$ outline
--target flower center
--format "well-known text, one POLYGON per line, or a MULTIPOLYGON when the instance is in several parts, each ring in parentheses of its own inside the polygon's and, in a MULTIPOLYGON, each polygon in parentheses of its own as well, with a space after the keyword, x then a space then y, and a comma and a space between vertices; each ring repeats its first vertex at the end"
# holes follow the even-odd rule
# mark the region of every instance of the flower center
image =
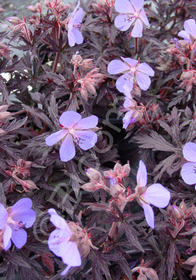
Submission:
POLYGON ((135 11, 134 13, 134 17, 137 17, 138 19, 139 15, 139 12, 135 11))
POLYGON ((14 230, 18 230, 22 228, 23 228, 24 225, 22 221, 20 221, 18 222, 13 220, 12 217, 8 216, 7 220, 7 224, 12 225, 14 229, 14 230))
POLYGON ((75 130, 74 130, 73 126, 72 128, 68 129, 68 132, 73 135, 75 130))

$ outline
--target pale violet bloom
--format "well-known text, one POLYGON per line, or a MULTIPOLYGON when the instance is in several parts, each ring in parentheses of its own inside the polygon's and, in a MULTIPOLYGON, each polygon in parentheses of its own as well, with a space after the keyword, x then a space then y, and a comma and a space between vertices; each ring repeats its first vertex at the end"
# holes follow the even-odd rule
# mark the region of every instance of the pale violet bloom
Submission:
POLYGON ((185 183, 189 185, 196 184, 196 144, 192 142, 189 142, 185 144, 183 148, 183 155, 184 157, 188 162, 183 165, 181 171, 181 176, 185 183))
POLYGON ((70 268, 80 266, 82 262, 81 263, 81 258, 76 242, 70 240, 73 234, 67 223, 63 218, 59 216, 55 210, 55 209, 52 208, 47 211, 50 215, 50 220, 52 224, 57 228, 53 231, 51 233, 48 240, 48 246, 51 251, 57 256, 61 258, 64 264, 68 264, 65 270, 60 274, 62 275, 66 275, 70 268))
POLYGON ((184 28, 185 30, 180 31, 178 34, 178 36, 182 37, 185 40, 190 42, 192 40, 196 40, 196 23, 194 19, 189 19, 184 22, 184 28))
POLYGON ((82 20, 84 12, 82 8, 79 8, 80 2, 79 0, 78 3, 76 7, 72 13, 68 22, 68 42, 70 47, 72 47, 76 44, 80 44, 83 43, 83 38, 82 34, 80 30, 82 20))
POLYGON ((136 110, 137 103, 136 102, 136 101, 130 98, 126 98, 123 105, 124 106, 124 110, 126 110, 126 112, 123 118, 123 128, 126 129, 127 129, 127 127, 131 124, 135 123, 137 119, 138 114, 136 110))
POLYGON ((145 218, 148 224, 151 228, 154 228, 154 213, 152 207, 150 206, 151 204, 159 208, 164 208, 169 204, 170 198, 170 192, 164 187, 161 184, 157 183, 153 184, 148 187, 146 187, 147 183, 147 172, 146 167, 143 161, 141 160, 140 159, 139 166, 137 173, 137 186, 138 200, 140 204, 143 208, 145 216, 145 218))
POLYGON ((120 13, 120 14, 116 16, 114 23, 116 27, 122 31, 128 30, 133 24, 133 28, 131 34, 132 37, 142 37, 143 27, 145 26, 149 26, 149 22, 147 17, 143 8, 144 2, 144 0, 116 0, 115 3, 115 7, 116 11, 120 13))
POLYGON ((139 63, 139 61, 134 59, 121 57, 121 60, 117 59, 111 61, 108 65, 108 69, 107 69, 110 74, 116 74, 123 73, 116 81, 116 87, 120 92, 124 93, 127 97, 131 98, 131 92, 133 88, 134 83, 137 83, 139 87, 143 90, 147 90, 150 86, 151 82, 151 80, 149 76, 154 76, 154 70, 146 63, 139 63))
POLYGON ((60 159, 65 162, 69 161, 74 157, 76 152, 75 150, 74 141, 78 144, 81 149, 87 150, 93 147, 97 141, 97 135, 94 131, 88 130, 97 126, 98 120, 97 116, 92 115, 83 119, 79 113, 72 111, 67 111, 62 114, 59 119, 59 122, 62 128, 62 129, 54 133, 47 137, 46 136, 45 142, 48 146, 52 146, 61 140, 62 141, 59 152, 60 154, 60 159))
POLYGON ((20 249, 24 246, 27 240, 27 234, 24 228, 30 228, 33 224, 35 222, 36 216, 36 212, 31 209, 32 205, 32 203, 31 199, 27 198, 22 198, 11 207, 5 208, 0 202, 0 230, 2 238, 1 242, 2 242, 4 250, 8 250, 11 246, 11 240, 17 248, 20 249))

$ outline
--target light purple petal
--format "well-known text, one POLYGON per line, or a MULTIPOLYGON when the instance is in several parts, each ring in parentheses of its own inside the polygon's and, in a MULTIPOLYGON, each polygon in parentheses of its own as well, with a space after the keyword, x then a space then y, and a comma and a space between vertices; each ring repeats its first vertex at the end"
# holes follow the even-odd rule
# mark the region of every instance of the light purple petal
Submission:
POLYGON ((75 151, 75 147, 73 141, 72 135, 68 134, 63 141, 60 148, 59 152, 61 161, 66 162, 72 159, 73 158, 74 158, 76 152, 75 151))
POLYGON ((178 35, 178 36, 183 38, 184 40, 189 41, 190 41, 190 35, 184 30, 183 30, 179 32, 178 35))
POLYGON ((54 229, 56 230, 52 231, 49 237, 48 242, 48 246, 49 248, 56 256, 61 257, 65 254, 64 249, 64 243, 66 244, 71 236, 72 235, 69 235, 67 231, 60 229, 54 229))
POLYGON ((131 92, 133 88, 133 76, 129 74, 131 73, 127 73, 119 77, 116 81, 116 87, 119 91, 120 92, 124 93, 126 96, 130 96, 131 92))
POLYGON ((126 129, 127 129, 128 125, 135 122, 135 118, 133 118, 134 110, 131 110, 127 112, 123 118, 123 128, 126 129))
POLYGON ((136 105, 134 100, 132 98, 128 98, 126 97, 124 102, 123 105, 124 108, 135 107, 135 105, 136 105))
POLYGON ((11 239, 10 239, 7 246, 5 247, 4 248, 5 252, 6 251, 9 249, 10 249, 12 242, 11 244, 11 239))
POLYGON ((134 13, 134 11, 133 7, 130 2, 129 0, 116 0, 115 3, 115 10, 120 13, 132 13, 130 14, 134 13))
POLYGON ((25 228, 27 228, 31 227, 34 223, 36 219, 36 212, 31 209, 25 209, 21 212, 17 212, 11 215, 12 219, 17 222, 23 224, 25 228))
POLYGON ((186 163, 182 166, 181 173, 182 178, 186 184, 190 185, 195 184, 196 184, 196 162, 190 162, 186 163))
POLYGON ((113 60, 108 64, 108 68, 107 69, 110 74, 117 74, 121 73, 125 71, 129 71, 130 67, 126 64, 120 60, 113 60))
POLYGON ((135 74, 137 83, 142 90, 146 90, 150 87, 151 81, 151 80, 148 75, 145 74, 141 72, 137 71, 136 72, 135 74))
POLYGON ((131 35, 133 37, 140 37, 138 38, 142 37, 143 28, 143 24, 141 20, 138 18, 137 19, 132 30, 131 35))
POLYGON ((32 202, 30 198, 23 198, 21 199, 14 204, 11 208, 10 213, 11 216, 19 213, 20 214, 25 210, 30 209, 32 206, 32 202))
POLYGON ((72 235, 72 232, 67 223, 61 216, 59 216, 55 210, 55 209, 52 208, 48 210, 48 212, 51 216, 50 218, 50 222, 53 223, 54 226, 65 231, 66 233, 66 237, 72 235))
POLYGON ((70 266, 77 266, 81 265, 81 259, 80 254, 77 247, 76 243, 68 240, 70 238, 65 238, 63 230, 55 229, 50 235, 48 241, 48 245, 50 250, 56 255, 62 258, 62 261, 66 264, 70 266))
POLYGON ((76 41, 76 39, 74 33, 72 31, 73 28, 70 28, 68 31, 68 43, 70 47, 73 47, 75 45, 76 41))
POLYGON ((6 247, 6 251, 8 249, 11 237, 12 237, 12 230, 10 226, 6 225, 6 226, 3 232, 3 245, 5 249, 6 247))
POLYGON ((138 60, 133 59, 131 58, 127 58, 121 57, 122 60, 130 66, 129 69, 133 68, 138 64, 138 60))
POLYGON ((144 9, 141 9, 139 13, 139 16, 140 18, 146 26, 149 26, 150 24, 147 17, 145 12, 144 9))
POLYGON ((12 206, 9 214, 12 219, 17 222, 20 222, 27 228, 31 227, 35 221, 36 217, 36 212, 31 209, 32 205, 32 203, 31 199, 27 198, 22 198, 12 206))
POLYGON ((143 206, 146 221, 149 226, 153 229, 154 229, 154 214, 153 210, 151 206, 145 203, 142 203, 142 208, 143 206))
POLYGON ((79 44, 83 43, 83 36, 81 32, 78 28, 75 28, 73 27, 70 33, 72 33, 71 37, 72 35, 74 38, 75 43, 79 44))
POLYGON ((52 146, 58 142, 67 134, 67 130, 65 129, 63 129, 58 131, 54 133, 53 133, 45 138, 45 141, 46 145, 51 146, 52 146))
POLYGON ((98 117, 94 115, 87 117, 80 120, 74 127, 74 129, 90 129, 96 127, 98 123, 98 117))
POLYGON ((89 130, 83 131, 85 130, 78 130, 74 132, 74 137, 76 141, 76 142, 80 147, 81 149, 86 150, 87 150, 93 147, 97 141, 97 134, 94 132, 89 130))
POLYGON ((66 265, 68 266, 62 271, 61 275, 64 276, 68 273, 69 269, 73 266, 66 265))
POLYGON ((148 187, 145 192, 140 196, 142 196, 144 200, 153 205, 159 208, 165 208, 169 203, 171 196, 169 191, 164 187, 161 184, 157 183, 148 187))
POLYGON ((137 65, 137 71, 141 72, 149 76, 154 76, 154 71, 148 64, 144 62, 145 63, 141 63, 137 65))
POLYGON ((3 204, 0 203, 0 230, 1 230, 5 227, 8 215, 7 211, 3 205, 3 204))
POLYGON ((147 183, 147 171, 146 166, 142 160, 140 160, 139 163, 139 165, 136 178, 137 182, 137 186, 141 187, 145 187, 147 183))
POLYGON ((118 15, 115 18, 114 23, 115 27, 119 29, 120 31, 124 31, 128 30, 135 20, 134 16, 133 18, 130 18, 130 16, 125 14, 120 15, 122 14, 118 15))
POLYGON ((16 247, 19 249, 20 249, 24 246, 27 241, 27 234, 25 230, 23 229, 21 229, 16 231, 14 230, 13 230, 11 239, 16 247))
POLYGON ((66 128, 73 128, 71 127, 75 124, 82 118, 80 114, 74 111, 67 111, 63 113, 62 114, 59 119, 60 124, 66 128))
POLYGON ((81 24, 83 18, 84 10, 81 8, 79 8, 78 11, 77 11, 74 13, 72 13, 70 20, 72 24, 75 24, 76 26, 80 24, 81 24))
POLYGON ((185 31, 189 34, 193 36, 195 39, 196 37, 196 24, 194 19, 188 19, 190 20, 186 20, 184 24, 185 31))
POLYGON ((184 157, 187 161, 196 162, 196 144, 192 142, 189 142, 185 144, 183 148, 183 155, 184 157))
POLYGON ((135 9, 135 11, 139 12, 142 7, 143 9, 144 1, 145 0, 131 0, 131 2, 133 6, 135 9))
POLYGON ((63 262, 69 265, 74 267, 76 266, 80 266, 82 262, 81 261, 81 257, 79 251, 75 242, 73 242, 69 241, 69 242, 63 244, 64 249, 64 253, 62 257, 63 262))

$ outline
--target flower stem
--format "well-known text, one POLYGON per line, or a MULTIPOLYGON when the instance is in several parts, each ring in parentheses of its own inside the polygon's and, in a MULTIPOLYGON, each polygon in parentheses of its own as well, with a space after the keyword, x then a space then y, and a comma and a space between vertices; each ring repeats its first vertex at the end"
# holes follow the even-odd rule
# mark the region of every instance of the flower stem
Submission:
POLYGON ((52 72, 56 72, 57 65, 59 60, 60 54, 58 51, 55 56, 55 60, 53 65, 53 69, 52 72))
POLYGON ((136 37, 134 42, 135 44, 135 54, 137 54, 139 50, 139 39, 137 38, 136 37))

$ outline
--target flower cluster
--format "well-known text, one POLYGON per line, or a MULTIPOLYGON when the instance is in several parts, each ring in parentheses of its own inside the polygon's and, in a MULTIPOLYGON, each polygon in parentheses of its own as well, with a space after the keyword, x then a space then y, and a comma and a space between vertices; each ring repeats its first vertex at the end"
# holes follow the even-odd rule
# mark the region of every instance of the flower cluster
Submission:
POLYGON ((95 191, 99 189, 103 189, 107 192, 113 197, 110 201, 109 206, 110 204, 109 210, 112 205, 112 202, 115 198, 115 202, 121 211, 123 211, 127 203, 133 201, 135 198, 140 205, 141 205, 144 210, 145 217, 148 224, 151 228, 154 228, 154 213, 151 205, 155 206, 159 208, 165 208, 169 203, 171 197, 169 191, 165 187, 158 183, 153 184, 147 187, 147 171, 144 162, 140 160, 136 178, 137 180, 137 185, 135 189, 135 192, 131 194, 129 189, 126 189, 123 182, 124 178, 128 176, 130 171, 129 164, 122 166, 118 163, 114 166, 114 170, 104 171, 103 175, 98 171, 93 169, 87 170, 87 174, 90 178, 90 182, 82 186, 83 189, 87 191, 95 191), (106 180, 109 179, 109 182, 106 180))

